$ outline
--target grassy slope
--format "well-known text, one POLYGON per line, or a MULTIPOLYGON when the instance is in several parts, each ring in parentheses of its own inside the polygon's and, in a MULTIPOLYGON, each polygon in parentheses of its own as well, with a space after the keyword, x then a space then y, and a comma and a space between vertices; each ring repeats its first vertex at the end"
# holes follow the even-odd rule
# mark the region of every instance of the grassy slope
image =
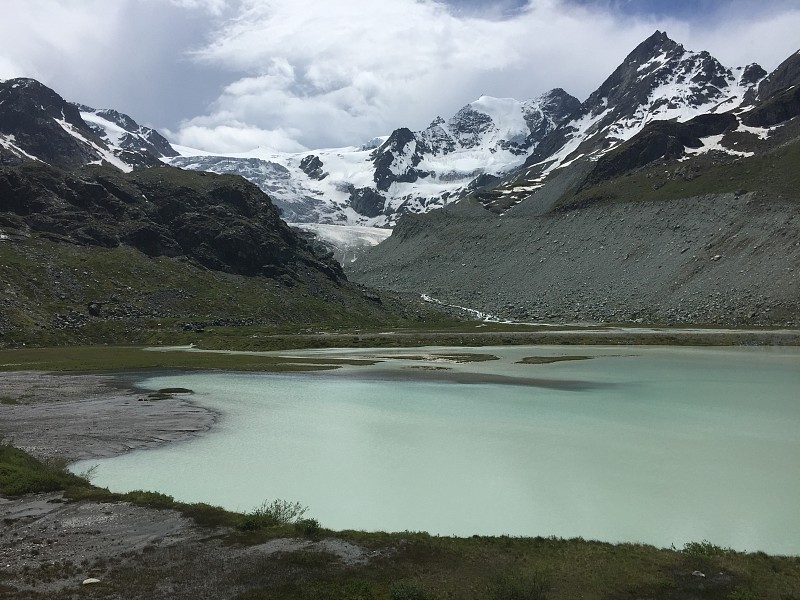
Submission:
POLYGON ((205 269, 187 260, 162 257, 150 258, 128 246, 110 249, 59 243, 41 237, 34 237, 21 241, 0 241, 0 279, 3 293, 0 297, 0 347, 18 347, 23 344, 40 346, 88 343, 187 343, 198 340, 198 333, 184 331, 182 325, 188 322, 211 323, 223 329, 227 326, 256 325, 270 333, 295 332, 301 328, 374 327, 442 321, 443 317, 422 305, 405 303, 384 294, 380 302, 366 298, 361 290, 349 284, 337 285, 313 273, 293 286, 264 277, 244 277, 205 269), (100 316, 89 315, 88 305, 94 302, 101 304, 100 316))
POLYGON ((734 158, 709 154, 696 157, 689 162, 658 163, 617 178, 594 185, 560 201, 560 208, 575 208, 602 201, 636 202, 645 201, 661 201, 702 196, 711 194, 756 192, 763 198, 798 202, 800 186, 800 142, 793 140, 765 154, 750 157, 734 158))

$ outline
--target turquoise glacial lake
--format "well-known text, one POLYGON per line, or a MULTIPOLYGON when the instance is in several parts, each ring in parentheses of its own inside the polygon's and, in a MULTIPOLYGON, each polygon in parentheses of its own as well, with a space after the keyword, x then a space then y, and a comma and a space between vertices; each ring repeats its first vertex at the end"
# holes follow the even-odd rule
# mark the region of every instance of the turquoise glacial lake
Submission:
POLYGON ((192 401, 219 414, 213 429, 191 440, 102 460, 85 461, 71 466, 76 473, 97 464, 94 483, 121 492, 136 489, 158 490, 186 502, 205 502, 244 512, 275 498, 300 501, 327 528, 396 531, 423 531, 443 535, 490 535, 579 537, 615 542, 641 542, 663 547, 706 539, 738 550, 800 555, 800 348, 712 348, 527 346, 515 347, 297 351, 290 355, 314 357, 382 357, 376 365, 303 373, 194 372, 149 378, 138 384, 149 390, 179 386, 194 390, 192 401), (499 360, 454 363, 434 355, 464 352, 495 355, 499 360), (582 355, 585 359, 539 364, 519 364, 524 357, 552 357, 582 355))

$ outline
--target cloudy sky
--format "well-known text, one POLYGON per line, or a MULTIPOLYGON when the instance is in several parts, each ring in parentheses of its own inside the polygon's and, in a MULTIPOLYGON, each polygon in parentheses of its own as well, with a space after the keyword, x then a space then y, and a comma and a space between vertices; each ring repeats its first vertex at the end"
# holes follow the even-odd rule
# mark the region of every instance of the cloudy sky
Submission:
POLYGON ((401 126, 422 129, 438 114, 447 117, 481 95, 526 99, 560 86, 583 101, 637 44, 659 28, 691 50, 708 50, 729 68, 757 61, 769 71, 800 47, 800 3, 796 0, 295 0, 4 0, 0 32, 0 80, 23 75, 39 79, 69 100, 120 110, 165 133, 173 142, 213 151, 242 151, 261 146, 288 151, 359 144, 401 126))

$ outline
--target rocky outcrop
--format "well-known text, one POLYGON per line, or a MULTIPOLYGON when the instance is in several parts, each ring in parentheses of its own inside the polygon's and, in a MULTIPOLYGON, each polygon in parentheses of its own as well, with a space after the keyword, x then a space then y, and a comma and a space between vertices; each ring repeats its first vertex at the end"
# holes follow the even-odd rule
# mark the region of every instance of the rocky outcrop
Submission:
POLYGON ((659 159, 676 160, 684 156, 686 148, 699 148, 703 146, 701 139, 710 136, 719 135, 738 126, 738 120, 732 113, 701 115, 685 123, 669 121, 658 121, 648 125, 628 142, 600 158, 582 186, 584 188, 602 181, 610 179, 647 165, 659 159))
POLYGON ((131 246, 150 256, 185 256, 208 268, 237 274, 296 277, 299 270, 314 269, 334 281, 345 280, 340 266, 329 257, 319 255, 282 221, 269 198, 254 185, 238 177, 189 172, 171 168, 150 169, 125 175, 106 168, 92 167, 68 173, 42 165, 0 169, 0 212, 16 222, 16 229, 47 234, 66 242, 102 247, 131 246))
POLYGON ((771 73, 761 82, 758 88, 758 94, 760 99, 765 100, 793 86, 800 85, 800 51, 793 54, 784 61, 771 73))
POLYGON ((323 171, 323 163, 319 157, 315 155, 307 155, 300 162, 300 169, 309 177, 316 180, 322 180, 329 175, 328 173, 323 171))
POLYGON ((350 198, 350 204, 356 212, 367 217, 375 217, 383 213, 385 207, 386 199, 378 192, 371 188, 356 188, 353 186, 349 186, 350 198))
POLYGON ((33 79, 19 78, 0 82, 0 135, 6 138, 8 144, 0 144, 0 153, 15 156, 20 160, 32 157, 51 165, 68 169, 84 165, 100 158, 96 148, 80 140, 78 136, 82 136, 98 145, 104 145, 82 119, 77 108, 66 101, 54 91, 33 79))
POLYGON ((758 88, 758 102, 754 108, 743 115, 742 120, 746 125, 754 127, 770 127, 782 123, 800 115, 800 51, 789 57, 761 82, 758 88))
POLYGON ((414 134, 407 128, 401 128, 394 131, 383 145, 376 151, 373 159, 374 169, 373 177, 377 190, 387 192, 392 184, 396 182, 404 182, 411 183, 428 176, 427 172, 416 169, 417 165, 421 162, 424 148, 420 147, 414 134))

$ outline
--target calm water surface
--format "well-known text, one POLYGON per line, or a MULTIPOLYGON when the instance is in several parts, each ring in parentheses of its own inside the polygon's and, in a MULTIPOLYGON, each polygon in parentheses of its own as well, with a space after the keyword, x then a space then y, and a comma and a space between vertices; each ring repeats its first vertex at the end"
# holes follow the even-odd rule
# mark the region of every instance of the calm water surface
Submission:
POLYGON ((574 537, 612 541, 639 541, 665 547, 705 539, 741 550, 800 555, 800 349, 743 349, 563 347, 530 346, 467 349, 337 350, 293 352, 305 356, 395 356, 372 367, 347 367, 335 371, 289 374, 196 373, 148 379, 141 384, 146 388, 185 387, 195 390, 194 401, 221 414, 217 425, 206 435, 187 442, 74 465, 76 472, 98 463, 95 483, 119 491, 151 488, 185 501, 201 501, 247 511, 267 499, 300 500, 323 525, 334 529, 423 530, 442 535, 502 534, 574 537), (490 353, 501 360, 463 364, 417 360, 421 354, 436 351, 490 353), (585 355, 592 359, 537 365, 516 364, 524 356, 585 355))

